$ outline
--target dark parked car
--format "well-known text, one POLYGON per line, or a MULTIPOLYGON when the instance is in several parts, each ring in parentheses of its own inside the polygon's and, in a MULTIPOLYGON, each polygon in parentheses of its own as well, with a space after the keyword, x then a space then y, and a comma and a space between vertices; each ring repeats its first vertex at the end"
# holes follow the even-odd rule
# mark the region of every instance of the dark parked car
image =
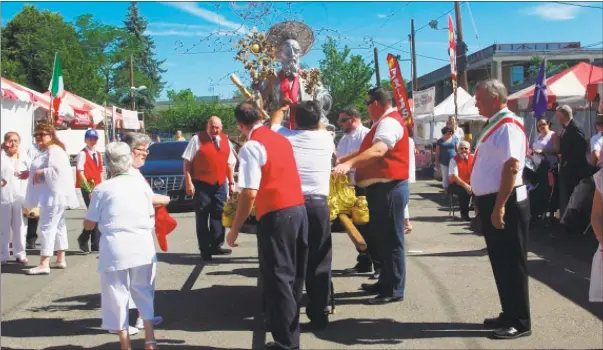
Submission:
POLYGON ((171 201, 167 209, 172 212, 177 211, 194 211, 193 198, 187 195, 185 191, 183 165, 182 155, 187 146, 188 141, 171 141, 152 144, 149 148, 149 152, 144 166, 140 170, 151 186, 154 193, 166 195, 170 196, 171 201))

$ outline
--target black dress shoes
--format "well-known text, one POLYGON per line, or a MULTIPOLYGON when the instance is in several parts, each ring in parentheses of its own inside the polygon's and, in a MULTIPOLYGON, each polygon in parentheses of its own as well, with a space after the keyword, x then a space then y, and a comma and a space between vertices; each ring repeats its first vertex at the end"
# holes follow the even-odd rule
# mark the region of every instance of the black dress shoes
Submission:
POLYGON ((508 325, 504 320, 502 312, 498 317, 492 318, 486 318, 483 323, 485 328, 488 329, 498 329, 503 328, 508 326, 508 325))
POLYGON ((368 279, 374 280, 378 280, 380 275, 381 269, 375 269, 375 270, 374 274, 368 279))
POLYGON ((401 301, 403 300, 403 297, 395 297, 383 296, 379 295, 374 298, 369 300, 368 303, 372 305, 379 305, 391 303, 401 301))
POLYGON ((370 264, 365 264, 357 263, 354 267, 343 270, 345 274, 365 273, 369 273, 372 272, 372 268, 371 268, 370 264))
POLYGON ((204 252, 202 252, 201 255, 201 259, 206 262, 208 262, 212 261, 212 254, 204 252))
POLYGON ((490 336, 494 339, 514 339, 522 337, 529 336, 533 333, 532 332, 531 330, 525 330, 521 331, 513 327, 506 327, 498 329, 490 336))
POLYGON ((79 247, 79 248, 82 253, 86 254, 90 253, 90 248, 89 248, 87 240, 86 240, 81 236, 77 239, 79 247))
POLYGON ((211 255, 229 255, 233 252, 232 251, 231 249, 223 248, 219 248, 212 250, 211 255))
POLYGON ((366 292, 370 294, 378 294, 380 291, 380 287, 378 283, 372 283, 374 284, 368 283, 365 283, 361 284, 361 289, 366 292))

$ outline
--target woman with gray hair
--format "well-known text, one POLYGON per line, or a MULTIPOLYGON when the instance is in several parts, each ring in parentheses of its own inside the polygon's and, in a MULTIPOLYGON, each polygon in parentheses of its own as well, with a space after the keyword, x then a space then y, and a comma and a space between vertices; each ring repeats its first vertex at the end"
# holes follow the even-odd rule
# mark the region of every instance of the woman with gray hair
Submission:
POLYGON ((106 146, 105 161, 111 178, 95 187, 92 193, 90 204, 84 222, 84 229, 93 229, 98 223, 98 228, 101 233, 98 269, 101 275, 101 293, 102 327, 110 331, 117 331, 122 349, 130 349, 129 326, 128 317, 130 294, 142 317, 145 331, 145 349, 155 349, 156 345, 153 328, 154 312, 154 286, 156 255, 153 236, 154 220, 153 193, 149 187, 134 176, 130 175, 129 171, 132 166, 132 157, 130 148, 124 142, 113 142, 106 146))

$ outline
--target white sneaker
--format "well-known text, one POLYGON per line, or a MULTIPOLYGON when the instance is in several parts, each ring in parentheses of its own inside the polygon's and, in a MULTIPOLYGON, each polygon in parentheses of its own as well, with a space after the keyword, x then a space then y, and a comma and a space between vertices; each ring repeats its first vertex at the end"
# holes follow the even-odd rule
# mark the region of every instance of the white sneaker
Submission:
MULTIPOLYGON (((137 335, 135 334, 139 333, 139 329, 135 327, 129 326, 129 327, 128 331, 129 335, 137 335)), ((112 334, 116 334, 119 332, 117 331, 112 330, 108 332, 112 334)))
MULTIPOLYGON (((135 325, 136 328, 140 329, 144 329, 144 324, 142 318, 138 317, 136 322, 135 325)), ((163 318, 161 316, 157 316, 153 318, 153 325, 156 326, 157 326, 163 322, 163 318)))

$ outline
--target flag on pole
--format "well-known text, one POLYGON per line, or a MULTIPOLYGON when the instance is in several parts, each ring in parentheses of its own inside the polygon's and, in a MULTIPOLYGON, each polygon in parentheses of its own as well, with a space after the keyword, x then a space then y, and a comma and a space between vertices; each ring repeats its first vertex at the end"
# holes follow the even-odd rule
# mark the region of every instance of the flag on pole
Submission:
POLYGON ((450 60, 451 72, 451 78, 453 86, 453 90, 456 95, 457 77, 456 54, 456 45, 454 28, 453 21, 451 15, 448 15, 448 26, 449 46, 448 51, 450 60))
POLYGON ((51 107, 54 111, 55 115, 58 114, 62 96, 64 95, 64 85, 61 65, 60 60, 58 53, 55 53, 55 58, 54 60, 52 77, 48 88, 50 93, 51 99, 51 107))
POLYGON ((544 115, 547 109, 547 97, 546 74, 546 57, 543 57, 541 64, 540 70, 537 77, 534 90, 533 101, 532 105, 533 107, 534 115, 536 118, 540 117, 544 115))

